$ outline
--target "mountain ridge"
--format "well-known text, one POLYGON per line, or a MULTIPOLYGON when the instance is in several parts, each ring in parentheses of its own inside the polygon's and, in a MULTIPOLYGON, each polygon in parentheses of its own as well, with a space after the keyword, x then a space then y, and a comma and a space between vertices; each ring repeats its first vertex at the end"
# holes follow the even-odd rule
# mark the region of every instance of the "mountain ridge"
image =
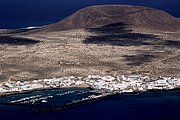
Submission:
POLYGON ((96 5, 94 6, 90 6, 79 10, 73 14, 56 23, 48 25, 47 27, 43 28, 43 31, 59 31, 86 28, 94 27, 98 27, 104 25, 106 25, 118 22, 123 22, 123 23, 131 25, 133 27, 141 29, 150 29, 154 30, 171 31, 176 31, 180 30, 180 19, 173 16, 161 10, 156 9, 148 7, 139 6, 125 5, 96 5))

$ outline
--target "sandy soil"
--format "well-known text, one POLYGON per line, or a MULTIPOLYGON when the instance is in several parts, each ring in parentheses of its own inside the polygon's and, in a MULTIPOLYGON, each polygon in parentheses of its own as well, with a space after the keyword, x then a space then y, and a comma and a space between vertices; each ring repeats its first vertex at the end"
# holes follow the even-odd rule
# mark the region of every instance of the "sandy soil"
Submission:
MULTIPOLYGON (((50 32, 40 33, 25 35, 20 35, 16 34, 15 36, 40 40, 41 42, 36 44, 30 45, 16 45, 0 44, 0 81, 13 80, 32 80, 37 79, 57 77, 66 76, 86 76, 90 74, 97 75, 110 75, 133 74, 140 74, 149 75, 153 77, 164 76, 173 76, 180 77, 180 52, 179 45, 174 46, 157 44, 153 45, 143 45, 117 46, 105 44, 106 45, 94 44, 85 44, 82 42, 90 36, 94 36, 97 34, 81 29, 76 30, 57 32, 50 32)), ((175 35, 168 35, 171 33, 160 33, 161 37, 168 36, 166 40, 171 38, 174 36, 173 39, 179 42, 179 38, 178 34, 175 35)))

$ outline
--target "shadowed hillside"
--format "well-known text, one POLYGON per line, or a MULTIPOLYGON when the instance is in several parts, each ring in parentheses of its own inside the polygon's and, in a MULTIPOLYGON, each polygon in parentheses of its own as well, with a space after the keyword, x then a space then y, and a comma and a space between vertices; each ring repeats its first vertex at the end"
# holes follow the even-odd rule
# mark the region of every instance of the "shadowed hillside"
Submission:
POLYGON ((6 45, 4 44, 13 45, 31 45, 39 43, 41 41, 31 39, 23 38, 14 37, 8 36, 0 36, 0 45, 6 45))
POLYGON ((58 31, 74 29, 98 27, 104 25, 120 22, 131 25, 136 28, 141 29, 150 29, 157 30, 172 31, 176 31, 180 30, 180 20, 163 11, 151 8, 145 7, 136 6, 122 5, 100 5, 98 6, 93 6, 82 9, 70 16, 57 23, 50 25, 46 28, 43 30, 48 31, 58 31))
MULTIPOLYGON (((163 45, 163 47, 179 49, 180 47, 180 42, 175 40, 164 40, 160 38, 156 35, 148 34, 137 33, 133 33, 130 26, 121 22, 119 22, 117 23, 111 24, 99 27, 100 28, 88 28, 87 31, 93 33, 93 35, 88 37, 82 42, 86 44, 86 45, 91 44, 102 46, 105 45, 117 46, 122 47, 132 47, 151 46, 156 46, 159 47, 155 49, 157 49, 161 48, 163 45)), ((124 57, 126 61, 128 61, 127 65, 134 66, 138 66, 144 64, 149 63, 154 59, 158 57, 159 56, 155 53, 152 53, 139 51, 136 55, 125 55, 121 56, 124 57)))
POLYGON ((100 28, 90 28, 86 30, 89 32, 91 32, 96 34, 96 36, 92 35, 93 36, 90 36, 83 41, 86 44, 93 44, 106 45, 123 46, 135 46, 152 45, 160 45, 172 47, 178 47, 179 49, 180 43, 179 41, 171 40, 163 40, 159 38, 159 37, 155 35, 149 34, 133 33, 130 26, 126 24, 119 22, 117 23, 111 24, 99 27, 100 28))
POLYGON ((0 57, 1 55, 0 64, 0 81, 6 81, 10 79, 21 80, 30 80, 68 76, 106 75, 126 75, 139 74, 151 76, 155 78, 162 76, 179 76, 180 66, 180 39, 179 32, 173 32, 179 30, 180 25, 179 24, 178 19, 162 11, 150 8, 133 6, 111 5, 104 6, 94 6, 83 9, 55 24, 39 29, 21 30, 23 29, 3 31, 0 37, 0 57), (163 31, 154 31, 156 30, 165 30, 163 31))

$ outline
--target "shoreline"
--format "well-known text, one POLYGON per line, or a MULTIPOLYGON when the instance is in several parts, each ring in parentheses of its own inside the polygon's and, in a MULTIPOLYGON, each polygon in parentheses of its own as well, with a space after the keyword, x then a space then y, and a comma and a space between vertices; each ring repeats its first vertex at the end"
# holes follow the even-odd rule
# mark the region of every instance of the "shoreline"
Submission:
MULTIPOLYGON (((41 109, 36 108, 31 110, 31 112, 39 113, 40 111, 41 113, 44 112, 42 113, 46 112, 50 112, 62 110, 66 109, 80 105, 88 103, 94 102, 98 100, 107 99, 110 97, 121 95, 136 95, 136 94, 138 95, 142 93, 152 92, 150 93, 156 92, 160 92, 175 91, 180 90, 180 89, 175 89, 171 90, 163 90, 149 91, 141 92, 125 93, 121 93, 123 94, 117 93, 110 93, 97 95, 93 97, 90 97, 86 99, 69 103, 65 104, 64 106, 56 107, 48 108, 44 109, 43 107, 43 109, 39 108, 41 109)), ((18 106, 20 105, 24 105, 22 104, 6 103, 0 103, 2 105, 14 105, 12 106, 16 105, 18 106)), ((59 88, 54 88, 57 89, 59 88)), ((23 93, 18 93, 21 94, 23 93)))
POLYGON ((9 81, 0 83, 0 97, 2 96, 6 96, 14 94, 20 94, 27 93, 35 91, 42 91, 61 88, 67 89, 65 88, 89 88, 93 90, 94 92, 103 94, 108 93, 112 94, 117 93, 132 93, 137 92, 137 93, 141 92, 152 91, 175 90, 180 88, 180 78, 170 77, 160 77, 157 79, 150 78, 149 76, 136 75, 126 76, 123 75, 119 76, 98 76, 90 75, 87 77, 83 77, 85 78, 79 77, 74 77, 74 76, 58 78, 49 79, 35 80, 30 82, 24 81, 25 82, 17 81, 9 81))
POLYGON ((4 94, 0 94, 0 98, 1 97, 12 95, 21 94, 26 94, 31 93, 37 91, 44 91, 48 90, 61 89, 75 88, 89 88, 89 86, 87 85, 83 85, 85 86, 72 86, 64 87, 50 88, 46 88, 36 89, 28 91, 16 92, 8 93, 4 94))

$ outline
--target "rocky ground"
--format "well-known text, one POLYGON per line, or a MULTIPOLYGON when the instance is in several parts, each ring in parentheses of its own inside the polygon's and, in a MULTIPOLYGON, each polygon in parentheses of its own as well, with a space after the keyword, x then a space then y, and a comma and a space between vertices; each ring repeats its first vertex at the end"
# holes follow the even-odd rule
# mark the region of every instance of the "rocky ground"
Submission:
POLYGON ((156 33, 160 39, 157 40, 154 38, 145 40, 146 42, 143 41, 144 38, 139 39, 131 38, 126 41, 126 38, 122 38, 113 37, 108 33, 100 33, 89 30, 79 29, 80 30, 75 30, 56 32, 41 32, 28 34, 14 34, 10 36, 13 36, 27 38, 36 40, 41 41, 34 44, 10 44, 0 43, 0 81, 15 80, 30 80, 48 78, 67 76, 76 76, 99 75, 125 75, 138 74, 147 75, 152 77, 165 76, 169 76, 180 77, 180 43, 178 33, 156 33), (106 42, 100 40, 104 37, 107 38, 106 42))

